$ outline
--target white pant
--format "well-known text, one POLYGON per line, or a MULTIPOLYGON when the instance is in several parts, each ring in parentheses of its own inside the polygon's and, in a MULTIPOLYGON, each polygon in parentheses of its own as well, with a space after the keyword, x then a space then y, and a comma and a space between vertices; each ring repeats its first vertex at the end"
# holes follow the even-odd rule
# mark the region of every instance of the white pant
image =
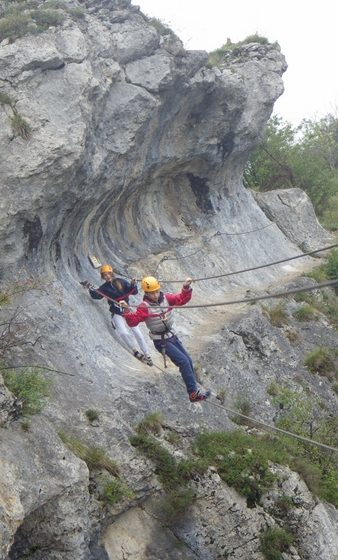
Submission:
POLYGON ((135 343, 135 338, 143 354, 149 354, 148 348, 140 328, 139 326, 132 327, 128 327, 125 319, 121 315, 115 314, 112 318, 112 322, 113 326, 116 330, 117 335, 132 352, 138 349, 135 343))

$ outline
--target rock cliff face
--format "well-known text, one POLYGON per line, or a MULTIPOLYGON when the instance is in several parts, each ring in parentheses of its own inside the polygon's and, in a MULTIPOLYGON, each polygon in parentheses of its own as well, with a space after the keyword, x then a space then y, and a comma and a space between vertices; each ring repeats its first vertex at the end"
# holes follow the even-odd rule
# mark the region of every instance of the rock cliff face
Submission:
MULTIPOLYGON (((206 52, 185 51, 179 39, 144 16, 129 0, 95 0, 67 3, 56 9, 64 13, 64 22, 39 34, 28 34, 12 42, 6 38, 0 44, 0 92, 8 98, 0 107, 0 279, 4 290, 11 284, 12 303, 0 310, 9 317, 18 310, 30 344, 9 350, 4 357, 9 365, 41 364, 54 369, 52 396, 42 415, 33 418, 27 433, 15 419, 15 401, 1 385, 0 492, 0 558, 46 560, 185 558, 216 559, 230 551, 234 560, 262 560, 258 534, 275 521, 262 506, 250 510, 239 496, 225 485, 214 470, 194 482, 197 500, 190 516, 164 531, 151 502, 160 490, 151 467, 130 447, 129 438, 136 424, 151 411, 164 410, 169 428, 189 439, 204 426, 218 431, 235 427, 224 412, 215 414, 212 408, 187 407, 184 388, 178 386, 175 369, 170 368, 168 376, 139 364, 118 344, 111 329, 106 305, 93 303, 78 284, 85 278, 97 285, 100 278, 87 259, 93 253, 126 276, 159 275, 165 290, 175 291, 186 276, 207 277, 285 258, 325 245, 330 236, 317 225, 311 237, 306 231, 316 223, 310 203, 297 191, 255 197, 242 186, 242 174, 249 155, 259 141, 276 99, 283 92, 282 75, 286 68, 284 56, 273 45, 248 44, 230 54, 220 68, 208 68, 206 52), (134 493, 133 501, 105 510, 95 496, 93 477, 84 463, 68 450, 56 433, 61 429, 92 445, 99 444, 119 465, 134 493), (100 419, 95 426, 89 424, 84 411, 97 408, 100 419), (12 117, 16 114, 29 126, 15 129, 12 117), (73 10, 81 8, 83 17, 75 18, 73 10), (210 532, 209 514, 213 521, 213 536, 210 532), (287 220, 281 211, 287 203, 287 220)), ((177 320, 182 339, 196 359, 204 352, 214 389, 226 382, 235 392, 236 384, 222 348, 232 343, 222 330, 231 313, 223 310, 181 312, 177 320)), ((336 510, 323 504, 316 504, 303 483, 290 474, 290 496, 297 486, 305 504, 298 544, 284 558, 337 559, 336 510), (306 523, 311 517, 312 539, 306 534, 306 523), (323 531, 327 537, 324 542, 318 540, 323 531)), ((311 259, 300 259, 287 266, 195 284, 194 303, 223 300, 246 289, 267 289, 313 265, 311 259)), ((249 320, 234 337, 245 354, 245 329, 256 330, 249 320)), ((332 411, 337 401, 330 386, 322 388, 332 411)), ((253 390, 251 378, 238 366, 248 390, 253 390)), ((266 379, 259 379, 260 394, 265 395, 266 379)), ((293 373, 285 363, 285 379, 293 373)))

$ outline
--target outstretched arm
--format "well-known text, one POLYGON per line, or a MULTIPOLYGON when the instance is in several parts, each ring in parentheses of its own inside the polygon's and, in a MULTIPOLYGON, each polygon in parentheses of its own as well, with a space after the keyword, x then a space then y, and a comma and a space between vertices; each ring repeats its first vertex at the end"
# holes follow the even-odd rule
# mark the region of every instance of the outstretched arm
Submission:
POLYGON ((137 308, 135 312, 131 312, 129 306, 124 302, 120 302, 121 307, 124 308, 123 316, 126 320, 127 324, 131 327, 137 326, 141 322, 145 321, 149 316, 149 312, 148 307, 145 303, 141 303, 137 308))
POLYGON ((176 294, 166 293, 166 297, 168 301, 169 304, 175 306, 180 306, 184 305, 190 301, 192 296, 192 290, 191 286, 192 280, 191 278, 187 278, 182 287, 182 288, 181 292, 176 294))
POLYGON ((84 282, 80 282, 82 286, 88 289, 90 294, 93 299, 102 299, 104 296, 98 293, 97 292, 93 285, 88 281, 82 281, 84 282))

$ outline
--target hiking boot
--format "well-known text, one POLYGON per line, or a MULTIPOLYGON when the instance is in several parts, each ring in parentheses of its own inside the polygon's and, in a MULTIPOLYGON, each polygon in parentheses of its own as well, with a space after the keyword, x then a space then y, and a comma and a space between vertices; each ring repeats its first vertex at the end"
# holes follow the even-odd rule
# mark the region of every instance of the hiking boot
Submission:
POLYGON ((197 402, 206 400, 210 395, 212 393, 208 390, 197 389, 197 390, 189 394, 189 398, 190 402, 197 402))
POLYGON ((153 362, 151 356, 147 355, 144 355, 143 361, 145 361, 143 362, 149 366, 153 366, 153 362))
POLYGON ((145 358, 144 354, 137 350, 136 351, 135 349, 133 353, 134 357, 143 362, 145 362, 145 358))

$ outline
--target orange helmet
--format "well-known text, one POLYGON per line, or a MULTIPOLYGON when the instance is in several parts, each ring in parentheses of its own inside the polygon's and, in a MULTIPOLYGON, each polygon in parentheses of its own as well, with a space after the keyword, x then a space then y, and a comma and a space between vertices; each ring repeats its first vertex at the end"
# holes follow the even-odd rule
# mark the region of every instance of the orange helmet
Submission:
POLYGON ((109 265, 107 264, 105 264, 101 266, 100 271, 101 277, 104 273, 108 272, 112 273, 113 272, 113 268, 109 265))
POLYGON ((144 292, 148 293, 150 292, 154 292, 160 289, 160 285, 158 281, 155 277, 149 276, 142 278, 141 286, 144 292))

